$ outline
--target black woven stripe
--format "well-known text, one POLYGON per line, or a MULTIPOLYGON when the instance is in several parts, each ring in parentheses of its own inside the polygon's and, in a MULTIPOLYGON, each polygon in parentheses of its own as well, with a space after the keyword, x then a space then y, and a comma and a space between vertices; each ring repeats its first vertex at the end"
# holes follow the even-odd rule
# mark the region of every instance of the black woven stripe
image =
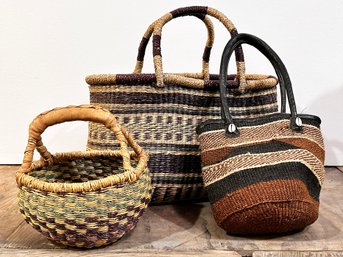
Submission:
MULTIPOLYGON (((201 176, 191 177, 170 177, 154 176, 154 172, 152 172, 152 184, 154 185, 158 184, 159 185, 163 184, 168 185, 176 184, 181 185, 190 185, 194 186, 196 184, 203 184, 203 180, 201 176)), ((161 168, 158 170, 161 171, 161 168)), ((196 174, 194 175, 198 175, 200 174, 196 174)), ((155 172, 158 173, 160 172, 155 172)))
POLYGON ((174 187, 169 185, 169 186, 165 188, 163 187, 155 187, 152 197, 151 205, 157 204, 166 203, 170 204, 175 202, 179 204, 182 202, 189 204, 189 202, 193 203, 198 202, 208 201, 207 195, 205 189, 202 187, 194 187, 196 186, 191 187, 187 186, 181 187, 174 187), (163 196, 162 200, 158 201, 158 199, 161 199, 161 195, 163 196))
POLYGON ((161 36, 159 35, 153 35, 153 56, 162 56, 161 53, 161 46, 160 48, 161 36))
POLYGON ((203 55, 203 61, 208 62, 209 62, 211 51, 212 48, 211 47, 207 47, 206 45, 203 55))
MULTIPOLYGON (((218 106, 218 110, 191 110, 183 108, 173 108, 167 107, 169 108, 163 108, 159 107, 157 108, 144 108, 144 113, 148 113, 165 114, 169 113, 174 114, 195 115, 198 116, 207 116, 211 115, 216 116, 220 116, 220 110, 218 106)), ((264 114, 268 113, 275 112, 278 110, 277 106, 272 106, 274 107, 260 109, 256 109, 237 111, 230 111, 233 116, 246 115, 264 114)), ((136 113, 142 114, 142 109, 137 109, 135 108, 129 109, 130 107, 129 105, 127 109, 108 109, 114 114, 138 114, 136 113)))
POLYGON ((226 177, 206 187, 209 195, 210 202, 214 203, 222 198, 227 195, 232 193, 236 190, 241 189, 250 185, 261 182, 265 182, 275 180, 290 180, 295 179, 303 181, 306 185, 309 191, 309 193, 314 199, 318 201, 321 187, 318 180, 310 169, 305 165, 301 163, 297 162, 290 162, 288 163, 281 163, 276 165, 272 165, 242 170, 226 177))
POLYGON ((138 51, 137 61, 143 61, 144 59, 146 47, 149 41, 149 39, 148 39, 144 37, 143 37, 140 43, 138 51))
POLYGON ((196 13, 198 14, 193 14, 193 15, 201 20, 204 20, 206 16, 206 14, 204 13, 196 13))
POLYGON ((173 18, 175 18, 183 16, 191 15, 195 13, 202 14, 207 14, 207 7, 203 6, 191 6, 187 7, 179 8, 175 10, 170 12, 173 18))
MULTIPOLYGON (((200 174, 201 170, 201 163, 199 155, 180 155, 162 154, 158 154, 150 153, 149 156, 150 156, 149 163, 149 168, 152 173, 156 172, 173 173, 180 173, 180 172, 188 174, 195 173, 200 174)), ((187 178, 181 178, 181 180, 187 180, 187 178)))
MULTIPOLYGON (((156 79, 155 74, 147 74, 143 73, 145 74, 117 74, 116 77, 116 81, 115 85, 130 85, 135 86, 133 85, 140 86, 141 86, 145 84, 152 84, 156 83, 156 79)), ((97 83, 94 85, 98 86, 101 85, 105 86, 109 86, 109 84, 107 83, 101 84, 97 83)))
POLYGON ((243 62, 244 60, 244 56, 242 47, 241 46, 237 48, 236 47, 235 53, 236 61, 239 62, 243 62))
POLYGON ((298 147, 282 142, 275 141, 271 141, 271 142, 264 143, 260 143, 257 145, 248 146, 235 148, 231 151, 230 156, 227 156, 227 158, 232 157, 234 156, 248 153, 253 154, 259 154, 273 152, 284 151, 292 149, 299 149, 298 147))
MULTIPOLYGON (((90 101, 93 103, 105 103, 114 102, 117 104, 166 104, 170 103, 179 104, 186 104, 190 106, 195 106, 199 107, 208 106, 220 106, 220 98, 216 97, 198 96, 194 95, 178 93, 165 94, 143 93, 137 93, 115 92, 116 93, 108 92, 93 92, 90 96, 90 101)), ((255 96, 248 98, 229 98, 228 100, 230 107, 249 107, 275 103, 277 100, 276 94, 269 94, 267 95, 255 96)))
MULTIPOLYGON (((272 122, 279 121, 283 120, 290 121, 290 114, 284 113, 275 113, 273 114, 267 115, 255 118, 243 119, 245 118, 238 118, 234 119, 235 124, 238 128, 241 127, 245 127, 261 125, 266 124, 272 122)), ((224 121, 220 119, 216 120, 208 120, 199 125, 196 130, 198 134, 200 134, 208 131, 224 129, 228 125, 225 125, 224 121)), ((319 117, 313 115, 299 114, 298 115, 302 120, 303 124, 307 124, 320 128, 321 121, 319 117)))

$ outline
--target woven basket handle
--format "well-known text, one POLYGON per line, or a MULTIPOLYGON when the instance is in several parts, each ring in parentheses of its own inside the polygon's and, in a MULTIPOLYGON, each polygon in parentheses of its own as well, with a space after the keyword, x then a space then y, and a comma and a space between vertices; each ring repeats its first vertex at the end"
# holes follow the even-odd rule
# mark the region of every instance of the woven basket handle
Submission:
MULTIPOLYGON (((230 33, 232 37, 238 34, 238 33, 233 23, 222 13, 217 10, 210 7, 198 6, 189 6, 191 7, 180 8, 173 11, 163 16, 158 20, 155 23, 153 34, 153 50, 154 62, 156 77, 157 86, 162 87, 168 79, 172 80, 177 79, 175 76, 168 78, 168 75, 168 74, 163 75, 163 70, 161 50, 161 39, 162 29, 164 25, 174 18, 177 17, 189 15, 191 13, 195 13, 207 15, 211 16, 219 20, 226 28, 230 33)), ((237 68, 237 77, 239 84, 238 92, 243 93, 247 90, 247 84, 245 76, 245 67, 243 51, 241 47, 238 47, 235 51, 236 56, 237 68)), ((187 84, 188 86, 197 88, 201 86, 200 82, 190 78, 180 78, 180 82, 187 84)))
MULTIPOLYGON (((188 13, 189 16, 193 16, 198 18, 203 21, 207 29, 208 33, 208 37, 203 54, 202 59, 202 77, 205 79, 209 79, 209 64, 210 55, 214 40, 214 29, 213 24, 209 17, 201 13, 188 13)), ((144 63, 144 59, 147 45, 153 33, 156 21, 149 26, 144 35, 140 43, 138 51, 136 64, 135 66, 134 73, 141 74, 144 63)), ((184 16, 178 16, 172 18, 182 17, 184 16)))
POLYGON ((25 171, 29 171, 32 165, 34 150, 37 149, 45 163, 51 165, 53 162, 53 156, 42 143, 41 134, 50 126, 65 122, 74 121, 90 121, 102 124, 115 133, 115 137, 119 141, 120 147, 120 152, 123 158, 123 168, 127 170, 131 169, 130 156, 127 145, 127 142, 133 149, 138 156, 144 154, 143 149, 137 144, 135 142, 130 134, 122 127, 118 124, 116 118, 108 110, 90 105, 83 105, 79 106, 69 106, 50 110, 39 115, 32 121, 29 127, 29 140, 26 148, 22 165, 20 170, 25 171))

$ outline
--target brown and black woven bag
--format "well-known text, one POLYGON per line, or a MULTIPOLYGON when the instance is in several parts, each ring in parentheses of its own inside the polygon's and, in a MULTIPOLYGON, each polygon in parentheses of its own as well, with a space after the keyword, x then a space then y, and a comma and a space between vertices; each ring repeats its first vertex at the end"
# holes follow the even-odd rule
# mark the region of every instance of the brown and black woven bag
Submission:
POLYGON ((246 34, 239 34, 228 42, 223 53, 220 72, 220 84, 222 119, 205 121, 197 129, 201 148, 202 168, 202 174, 211 204, 215 219, 219 226, 232 234, 262 234, 291 232, 299 230, 314 222, 318 218, 319 196, 324 177, 324 146, 320 128, 321 119, 317 116, 302 114, 297 114, 291 83, 286 68, 278 56, 267 44, 257 37, 246 34), (282 108, 281 113, 276 113, 256 118, 233 118, 226 97, 226 78, 228 63, 234 49, 244 43, 250 44, 255 47, 267 57, 273 65, 279 79, 282 93, 287 95, 291 113, 285 113, 286 96, 282 96, 282 108))
MULTIPOLYGON (((125 123, 139 144, 146 149, 150 156, 149 168, 151 172, 154 189, 152 203, 171 202, 182 200, 198 200, 206 198, 201 176, 200 153, 195 131, 197 125, 205 120, 213 118, 220 118, 220 103, 218 75, 209 74, 208 65, 214 37, 212 23, 208 16, 212 16, 222 22, 231 35, 236 35, 237 31, 231 21, 219 11, 209 7, 194 6, 178 9, 166 14, 149 26, 140 44, 135 71, 131 74, 105 74, 88 76, 86 80, 90 87, 90 100, 92 104, 106 108, 118 117, 119 122, 125 123), (161 38, 162 28, 166 23, 175 18, 189 15, 199 18, 206 24, 209 36, 203 56, 203 73, 195 73, 173 74, 163 72, 160 42, 161 38), (154 74, 141 74, 146 47, 151 36, 153 36, 153 50, 155 70, 154 74)), ((231 89, 227 96, 234 106, 231 110, 234 117, 256 117, 277 111, 276 85, 277 81, 274 77, 266 75, 245 74, 245 66, 242 49, 238 47, 236 51, 237 69, 237 75, 229 75, 227 87, 231 89)), ((99 150, 111 148, 115 143, 114 134, 97 124, 90 122, 89 131, 88 148, 99 150)))

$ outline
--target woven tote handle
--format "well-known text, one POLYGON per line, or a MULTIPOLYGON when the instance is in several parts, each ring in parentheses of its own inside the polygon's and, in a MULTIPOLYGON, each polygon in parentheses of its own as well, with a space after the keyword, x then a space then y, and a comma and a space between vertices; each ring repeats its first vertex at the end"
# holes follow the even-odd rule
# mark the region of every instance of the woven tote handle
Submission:
POLYGON ((269 45, 268 45, 261 39, 255 36, 248 34, 241 33, 229 40, 223 51, 220 68, 220 75, 219 77, 222 114, 224 122, 226 125, 226 135, 230 136, 239 135, 239 131, 237 127, 234 123, 233 119, 230 113, 226 95, 227 72, 230 58, 235 48, 245 43, 254 47, 258 50, 270 61, 274 68, 279 80, 280 87, 285 89, 291 113, 290 128, 295 131, 301 131, 302 129, 300 117, 298 117, 297 112, 296 105, 291 82, 289 75, 286 68, 284 64, 280 58, 269 45))
MULTIPOLYGON (((209 80, 209 64, 210 55, 214 40, 214 29, 213 24, 209 17, 201 13, 189 13, 188 16, 193 16, 198 18, 203 21, 207 29, 208 36, 202 58, 202 78, 209 80)), ((139 46, 135 68, 134 73, 141 74, 144 63, 144 59, 147 45, 151 37, 154 30, 155 25, 158 20, 150 25, 144 34, 139 46)), ((184 16, 178 16, 172 18, 182 17, 184 16)))
MULTIPOLYGON (((162 30, 163 26, 175 17, 186 16, 192 13, 196 13, 211 16, 215 18, 221 22, 226 28, 230 33, 232 37, 238 34, 238 33, 233 23, 222 13, 214 8, 201 6, 189 6, 191 7, 180 8, 173 11, 163 16, 158 20, 155 23, 153 34, 153 54, 156 77, 157 86, 162 87, 169 80, 173 81, 179 79, 174 76, 170 76, 167 74, 163 74, 163 70, 161 48, 161 38, 162 30)), ((237 68, 237 77, 239 84, 238 92, 242 93, 246 92, 247 86, 245 75, 245 67, 243 51, 241 47, 238 47, 235 51, 236 56, 237 68)), ((186 78, 180 78, 180 82, 194 88, 199 88, 203 87, 203 82, 196 79, 186 78)))
POLYGON ((46 164, 53 164, 53 159, 52 155, 43 144, 41 136, 45 129, 49 127, 60 123, 72 121, 90 121, 103 124, 109 129, 114 132, 116 138, 119 142, 120 146, 120 150, 123 160, 123 168, 127 170, 131 169, 130 156, 126 142, 128 142, 138 156, 144 155, 143 149, 137 144, 135 142, 130 134, 126 130, 118 124, 116 118, 109 111, 102 108, 89 105, 83 105, 79 106, 69 106, 50 110, 39 115, 32 121, 29 127, 29 137, 20 171, 29 171, 32 165, 34 150, 37 149, 37 150, 46 164))

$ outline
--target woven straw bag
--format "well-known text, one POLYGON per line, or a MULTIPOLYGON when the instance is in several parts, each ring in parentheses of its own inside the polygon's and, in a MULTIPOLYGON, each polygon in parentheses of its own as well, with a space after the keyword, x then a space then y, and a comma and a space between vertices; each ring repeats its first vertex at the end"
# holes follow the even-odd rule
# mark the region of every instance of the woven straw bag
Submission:
POLYGON ((257 37, 246 34, 239 34, 228 42, 223 53, 220 72, 220 89, 223 118, 218 120, 209 120, 199 125, 197 129, 201 148, 202 174, 211 204, 215 219, 219 226, 232 234, 262 234, 292 232, 299 230, 316 221, 318 216, 319 196, 324 177, 324 158, 325 154, 323 140, 320 129, 320 118, 316 116, 297 113, 291 82, 285 66, 277 55, 267 44, 257 37), (228 63, 234 49, 244 43, 255 47, 268 58, 273 65, 278 77, 282 91, 287 94, 291 114, 285 113, 286 96, 282 97, 282 112, 256 118, 233 118, 225 97, 225 88, 228 63))
POLYGON ((83 105, 54 109, 37 116, 30 125, 28 144, 25 151, 25 156, 22 164, 16 175, 17 184, 19 188, 18 199, 20 210, 27 223, 47 237, 65 245, 86 248, 98 247, 112 243, 134 228, 151 198, 151 180, 147 166, 147 156, 142 148, 135 142, 130 134, 118 124, 115 118, 109 111, 93 106, 83 105), (80 120, 97 122, 104 125, 114 133, 120 144, 120 150, 71 152, 50 154, 42 143, 41 135, 47 127, 60 123, 75 120, 80 120), (35 148, 41 155, 40 160, 32 162, 35 148), (128 152, 127 143, 133 148, 134 152, 128 152))
MULTIPOLYGON (((152 175, 152 182, 154 189, 151 203, 165 203, 183 200, 197 200, 206 199, 201 173, 199 145, 196 136, 195 129, 200 122, 212 118, 220 118, 220 103, 218 75, 209 74, 208 65, 211 50, 214 38, 212 21, 207 17, 212 16, 220 21, 232 35, 236 35, 237 31, 231 21, 219 11, 209 7, 198 7, 194 6, 177 9, 165 15, 150 25, 141 42, 138 53, 136 66, 133 74, 104 74, 87 76, 86 80, 90 87, 90 100, 92 104, 106 108, 117 115, 120 122, 124 122, 139 144, 146 149, 150 156, 149 169, 152 175), (203 56, 203 68, 202 73, 194 73, 172 74, 163 72, 160 42, 163 26, 172 19, 189 15, 202 19, 208 30, 208 38, 203 56), (153 36, 153 50, 155 70, 155 74, 141 74, 146 47, 151 36, 153 36)), ((228 97, 235 106, 232 110, 235 117, 256 117, 277 111, 276 85, 277 81, 274 77, 266 75, 245 74, 245 65, 242 49, 238 47, 236 51, 237 69, 237 75, 229 75, 228 86, 230 90, 228 97)), ((88 148, 98 150, 111 148, 115 143, 113 134, 97 124, 91 122, 89 128, 88 148)))

